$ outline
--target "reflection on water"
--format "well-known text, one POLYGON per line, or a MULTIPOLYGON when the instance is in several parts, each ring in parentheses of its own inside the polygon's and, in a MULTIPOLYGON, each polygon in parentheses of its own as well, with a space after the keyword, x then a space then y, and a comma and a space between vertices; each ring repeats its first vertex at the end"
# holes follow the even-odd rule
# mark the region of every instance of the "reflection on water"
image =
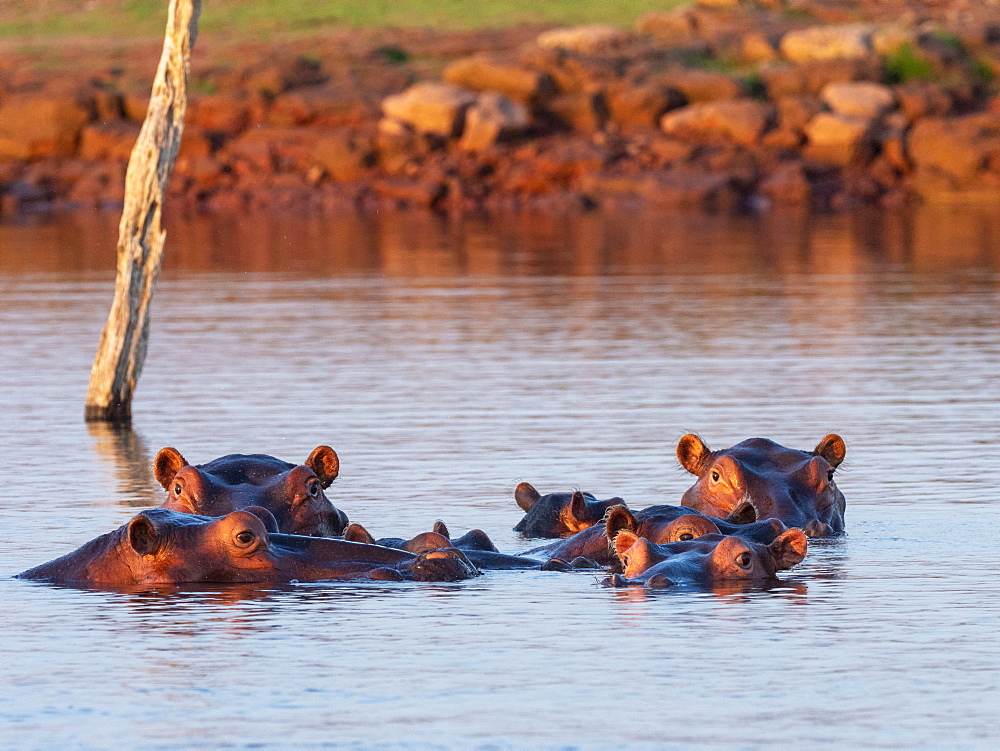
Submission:
POLYGON ((45 226, 0 226, 0 454, 0 599, 0 719, 11 747, 117 746, 125 735, 141 746, 336 745, 757 748, 794 736, 813 746, 986 747, 996 733, 992 709, 1000 698, 995 567, 1000 545, 991 535, 998 503, 1000 399, 1000 215, 948 207, 901 215, 723 217, 641 214, 458 220, 393 214, 365 219, 178 221, 171 224, 146 367, 137 392, 132 430, 84 424, 82 406, 93 353, 111 298, 117 216, 76 215, 45 226), (676 500, 691 482, 672 457, 677 438, 696 431, 715 448, 758 434, 805 449, 831 431, 846 436, 849 454, 838 481, 848 500, 846 538, 811 544, 808 558, 771 587, 606 589, 598 572, 499 572, 451 585, 345 583, 266 587, 191 587, 128 591, 50 586, 8 578, 118 526, 163 498, 149 467, 157 449, 171 444, 196 464, 230 452, 264 452, 299 462, 320 442, 337 448, 343 473, 326 493, 339 508, 377 534, 410 537, 442 518, 456 534, 483 527, 504 552, 527 547, 511 529, 521 515, 511 496, 519 479, 551 491, 578 487, 640 506, 676 500))

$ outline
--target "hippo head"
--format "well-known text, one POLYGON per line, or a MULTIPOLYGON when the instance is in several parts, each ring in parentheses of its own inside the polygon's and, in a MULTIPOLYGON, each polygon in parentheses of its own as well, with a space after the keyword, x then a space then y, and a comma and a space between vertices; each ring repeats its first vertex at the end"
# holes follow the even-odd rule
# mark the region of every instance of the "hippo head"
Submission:
POLYGON ((844 460, 846 449, 843 439, 836 434, 826 435, 812 452, 786 448, 768 439, 752 438, 727 449, 713 451, 697 436, 688 434, 681 438, 677 447, 677 456, 682 466, 699 478, 685 493, 681 503, 707 515, 721 517, 739 516, 750 505, 757 519, 775 518, 790 527, 800 527, 808 537, 828 537, 844 533, 845 498, 834 483, 834 472, 844 460))
POLYGON ((251 506, 261 506, 270 511, 277 521, 278 528, 282 533, 327 536, 341 534, 348 521, 346 515, 334 507, 323 492, 339 474, 339 460, 335 451, 327 446, 318 446, 302 465, 296 465, 265 455, 228 455, 203 465, 190 465, 175 448, 160 449, 154 461, 155 476, 169 494, 161 507, 188 513, 209 516, 219 516, 251 506))
POLYGON ((525 516, 513 529, 528 537, 564 537, 574 534, 590 527, 601 521, 609 508, 616 505, 625 505, 621 497, 602 501, 597 499, 592 495, 578 490, 571 493, 553 493, 542 496, 533 486, 526 482, 521 482, 515 490, 515 499, 519 507, 526 512, 525 516))
POLYGON ((752 542, 739 537, 710 534, 695 540, 664 545, 657 545, 627 530, 619 533, 614 540, 615 553, 622 563, 625 578, 634 578, 644 574, 648 580, 661 575, 673 582, 688 580, 707 582, 739 580, 758 581, 773 579, 778 571, 790 568, 803 560, 807 550, 807 539, 800 529, 789 529, 768 545, 752 542))

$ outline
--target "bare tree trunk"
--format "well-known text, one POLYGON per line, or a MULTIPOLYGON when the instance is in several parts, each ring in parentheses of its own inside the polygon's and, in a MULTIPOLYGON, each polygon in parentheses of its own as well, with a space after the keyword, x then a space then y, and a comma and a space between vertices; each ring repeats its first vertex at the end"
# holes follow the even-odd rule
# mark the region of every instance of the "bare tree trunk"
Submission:
POLYGON ((129 161, 126 177, 124 209, 119 229, 117 274, 114 299, 92 368, 86 401, 85 420, 128 424, 131 419, 131 399, 145 359, 148 338, 150 304, 160 268, 165 235, 160 226, 163 197, 181 141, 191 52, 196 36, 202 0, 170 0, 163 51, 154 81, 147 115, 129 161))

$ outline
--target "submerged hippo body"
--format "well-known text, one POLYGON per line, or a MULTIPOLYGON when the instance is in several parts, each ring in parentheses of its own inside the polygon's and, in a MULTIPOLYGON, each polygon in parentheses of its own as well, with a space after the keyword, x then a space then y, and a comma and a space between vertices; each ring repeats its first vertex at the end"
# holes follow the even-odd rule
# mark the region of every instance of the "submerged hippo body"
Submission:
POLYGON ((728 519, 708 517, 689 507, 660 505, 632 512, 623 506, 615 507, 609 511, 604 522, 584 530, 568 538, 526 551, 523 555, 568 560, 583 557, 602 565, 614 564, 616 560, 610 543, 620 531, 627 530, 654 543, 663 544, 694 539, 707 534, 720 533, 738 536, 767 545, 786 529, 778 520, 770 519, 758 522, 737 523, 728 519))
POLYGON ((339 459, 333 449, 327 446, 318 446, 300 466, 266 455, 227 455, 202 465, 190 465, 177 450, 169 447, 159 451, 154 461, 155 476, 169 494, 162 507, 176 511, 207 516, 220 516, 252 506, 262 506, 273 513, 281 533, 323 536, 340 535, 348 523, 347 516, 329 501, 324 492, 339 474, 339 459))
POLYGON ((846 449, 843 439, 832 433, 823 438, 813 451, 790 449, 764 438, 752 438, 726 449, 712 451, 696 435, 685 435, 678 443, 677 456, 682 466, 699 479, 682 497, 683 504, 709 516, 740 514, 751 506, 757 518, 777 518, 789 527, 800 527, 808 537, 828 537, 844 534, 845 499, 834 481, 834 471, 844 460, 846 449))
POLYGON ((447 527, 441 521, 435 523, 433 531, 419 534, 410 539, 396 538, 383 538, 375 539, 362 525, 355 523, 349 524, 344 534, 345 540, 403 550, 416 554, 426 553, 433 550, 453 548, 460 550, 477 568, 486 570, 536 569, 542 567, 543 561, 527 557, 500 553, 485 532, 475 529, 456 539, 450 539, 447 527))
POLYGON ((553 493, 542 495, 529 483, 521 482, 515 490, 515 499, 519 507, 526 511, 525 515, 513 529, 527 537, 564 537, 575 534, 598 523, 610 508, 617 505, 624 505, 624 501, 618 497, 600 501, 591 494, 578 491, 570 493, 553 493))
POLYGON ((629 531, 624 531, 616 535, 613 546, 622 566, 623 576, 612 576, 606 583, 615 586, 642 584, 652 587, 664 587, 687 582, 710 584, 727 581, 746 581, 761 582, 775 579, 778 571, 790 568, 803 560, 807 549, 807 539, 800 529, 790 529, 778 536, 767 546, 734 536, 709 534, 694 540, 657 545, 629 531))
POLYGON ((267 532, 267 523, 250 511, 238 511, 216 518, 158 508, 142 512, 120 528, 90 541, 72 553, 19 574, 19 578, 69 583, 120 586, 197 583, 273 583, 352 579, 452 581, 468 578, 478 573, 459 550, 437 550, 418 556, 404 551, 331 539, 267 532))

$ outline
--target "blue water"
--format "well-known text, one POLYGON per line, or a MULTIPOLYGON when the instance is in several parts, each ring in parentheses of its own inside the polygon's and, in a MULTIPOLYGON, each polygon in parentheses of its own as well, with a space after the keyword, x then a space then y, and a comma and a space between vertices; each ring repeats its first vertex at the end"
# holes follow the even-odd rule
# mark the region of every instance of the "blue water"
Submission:
POLYGON ((995 709, 1000 703, 1000 543, 993 531, 1000 506, 1000 218, 987 210, 927 209, 912 216, 740 217, 625 215, 449 221, 398 214, 366 220, 246 219, 237 222, 179 221, 170 226, 148 357, 135 402, 133 431, 118 432, 82 422, 83 395, 113 284, 114 219, 80 215, 48 226, 0 226, 0 745, 6 748, 431 747, 454 748, 769 748, 773 747, 990 748, 1000 741, 995 709), (376 535, 411 536, 443 518, 454 533, 483 527, 506 552, 530 547, 510 530, 520 516, 511 493, 525 479, 544 492, 581 487, 603 497, 622 495, 633 507, 676 501, 692 481, 672 457, 677 439, 688 431, 721 448, 757 434, 807 450, 829 431, 845 436, 849 456, 837 482, 848 499, 846 539, 812 544, 807 559, 768 589, 609 590, 594 573, 496 572, 458 584, 325 583, 272 588, 189 587, 141 594, 57 587, 10 578, 123 523, 163 499, 148 466, 159 447, 173 445, 196 464, 230 452, 262 452, 301 462, 321 442, 336 447, 343 467, 330 499, 376 535))

